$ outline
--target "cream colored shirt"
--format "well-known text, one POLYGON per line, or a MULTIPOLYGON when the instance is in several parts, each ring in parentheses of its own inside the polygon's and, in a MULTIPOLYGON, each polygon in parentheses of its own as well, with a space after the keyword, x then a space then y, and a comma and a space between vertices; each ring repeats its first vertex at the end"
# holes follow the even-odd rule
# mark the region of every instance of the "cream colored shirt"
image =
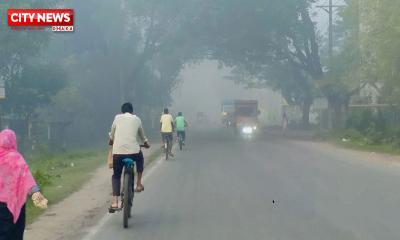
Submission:
POLYGON ((109 134, 110 139, 113 140, 113 144, 112 153, 115 154, 132 154, 139 153, 140 149, 140 145, 138 140, 143 142, 147 141, 146 137, 145 137, 140 118, 135 115, 129 113, 120 114, 116 115, 112 125, 111 130, 109 134))
POLYGON ((161 125, 161 132, 164 133, 171 133, 173 130, 172 125, 174 121, 174 120, 171 114, 163 114, 161 117, 160 121, 161 125))

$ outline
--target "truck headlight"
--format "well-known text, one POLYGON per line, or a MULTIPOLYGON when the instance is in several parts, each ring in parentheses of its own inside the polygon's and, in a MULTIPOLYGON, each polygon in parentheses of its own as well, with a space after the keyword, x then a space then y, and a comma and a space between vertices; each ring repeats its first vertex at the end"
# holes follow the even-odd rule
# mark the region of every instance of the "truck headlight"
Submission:
POLYGON ((243 127, 242 129, 242 133, 247 134, 251 134, 253 132, 253 128, 251 127, 243 127))

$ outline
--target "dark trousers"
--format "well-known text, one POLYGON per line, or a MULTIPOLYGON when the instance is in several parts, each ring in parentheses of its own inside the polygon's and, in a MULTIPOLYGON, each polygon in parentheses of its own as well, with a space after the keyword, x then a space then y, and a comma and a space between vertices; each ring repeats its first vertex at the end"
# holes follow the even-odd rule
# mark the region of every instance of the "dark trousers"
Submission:
POLYGON ((162 134, 162 139, 163 143, 167 143, 166 142, 168 139, 172 145, 173 137, 173 133, 171 132, 167 133, 163 133, 162 131, 161 136, 162 134))
POLYGON ((22 207, 21 212, 17 221, 14 225, 13 220, 13 216, 9 210, 8 209, 6 204, 0 202, 0 240, 22 240, 25 228, 25 205, 22 207))
POLYGON ((177 131, 178 140, 180 135, 182 136, 183 143, 184 141, 185 143, 186 136, 185 131, 177 131))
POLYGON ((113 171, 112 182, 113 196, 120 196, 121 186, 121 179, 122 173, 124 166, 123 160, 126 158, 130 158, 135 161, 136 165, 136 168, 138 173, 142 173, 144 168, 144 160, 142 152, 140 151, 139 153, 135 154, 114 154, 113 157, 113 171))

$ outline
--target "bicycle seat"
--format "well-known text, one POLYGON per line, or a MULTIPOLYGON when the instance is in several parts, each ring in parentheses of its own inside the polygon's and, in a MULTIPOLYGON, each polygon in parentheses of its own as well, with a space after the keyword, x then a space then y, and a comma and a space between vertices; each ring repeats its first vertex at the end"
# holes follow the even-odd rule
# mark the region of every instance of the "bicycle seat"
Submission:
POLYGON ((134 163, 134 160, 130 158, 126 158, 122 160, 125 166, 128 167, 132 167, 134 163))

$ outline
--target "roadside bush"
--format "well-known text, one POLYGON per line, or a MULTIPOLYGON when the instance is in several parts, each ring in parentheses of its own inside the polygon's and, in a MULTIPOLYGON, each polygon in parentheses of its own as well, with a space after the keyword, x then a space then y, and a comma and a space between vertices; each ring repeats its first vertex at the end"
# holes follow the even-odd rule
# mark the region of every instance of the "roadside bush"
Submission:
POLYGON ((36 181, 36 182, 40 187, 42 191, 47 186, 51 185, 52 183, 51 179, 52 177, 51 175, 40 170, 37 170, 33 172, 33 176, 36 181))
POLYGON ((392 146, 400 147, 400 127, 398 126, 389 126, 391 127, 387 127, 385 135, 385 143, 390 144, 394 145, 392 146))
POLYGON ((363 134, 359 131, 357 129, 351 128, 350 129, 346 129, 343 135, 343 138, 354 140, 360 140, 364 138, 363 134))
POLYGON ((351 111, 346 122, 346 131, 343 137, 356 140, 362 140, 365 144, 370 145, 380 145, 384 144, 396 146, 400 146, 400 127, 398 127, 398 121, 396 117, 398 112, 394 109, 356 109, 351 111))
POLYGON ((369 129, 371 124, 373 121, 373 113, 370 109, 366 109, 364 110, 355 110, 350 113, 346 122, 346 128, 349 129, 353 129, 363 134, 366 134, 368 129, 369 129))

